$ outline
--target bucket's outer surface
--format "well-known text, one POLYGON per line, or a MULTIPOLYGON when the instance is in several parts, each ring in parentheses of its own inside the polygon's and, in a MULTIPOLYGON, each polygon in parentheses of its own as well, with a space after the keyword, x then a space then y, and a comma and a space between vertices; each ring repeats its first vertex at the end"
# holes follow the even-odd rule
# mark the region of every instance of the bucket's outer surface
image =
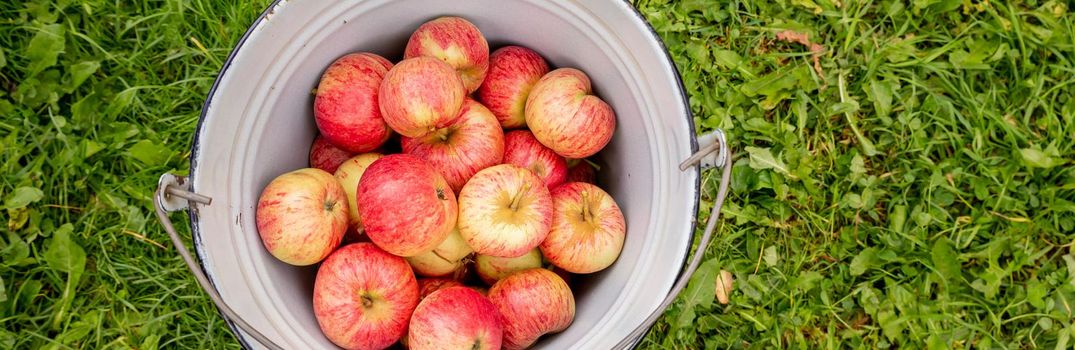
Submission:
MULTIPOLYGON (((605 165, 600 181, 619 203, 627 220, 627 238, 621 258, 607 270, 577 279, 574 288, 578 311, 573 325, 560 334, 544 337, 537 347, 549 349, 607 349, 625 336, 655 308, 672 285, 689 248, 699 192, 699 169, 679 171, 677 165, 697 148, 692 118, 676 69, 657 36, 629 4, 618 0, 597 1, 495 0, 444 1, 436 0, 370 0, 366 1, 277 1, 256 21, 231 54, 206 101, 193 145, 190 177, 193 191, 213 198, 212 205, 190 210, 190 217, 197 252, 209 277, 225 301, 252 325, 286 348, 307 349, 334 348, 321 333, 312 312, 311 293, 316 267, 297 268, 278 262, 264 250, 254 227, 255 207, 261 189, 275 176, 307 165, 308 150, 316 131, 312 116, 312 92, 323 70, 337 57, 356 51, 370 51, 398 61, 408 35, 422 22, 443 15, 458 15, 473 21, 489 40, 492 49, 508 44, 525 45, 542 54, 554 67, 576 67, 586 72, 592 79, 595 92, 613 106, 619 121, 613 140, 599 155, 605 165)), ((246 346, 251 346, 244 333, 237 333, 246 346)))

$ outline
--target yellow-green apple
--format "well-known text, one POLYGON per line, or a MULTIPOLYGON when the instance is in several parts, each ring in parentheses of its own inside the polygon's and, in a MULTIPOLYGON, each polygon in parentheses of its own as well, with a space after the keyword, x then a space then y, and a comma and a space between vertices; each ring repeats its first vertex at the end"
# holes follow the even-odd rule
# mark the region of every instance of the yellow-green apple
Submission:
POLYGON ((625 238, 625 222, 620 208, 609 194, 593 184, 578 182, 572 182, 560 186, 552 191, 554 206, 553 227, 546 240, 541 243, 541 250, 544 256, 550 263, 571 273, 585 274, 599 271, 611 265, 619 257, 625 238))
POLYGON ((488 297, 503 317, 504 323, 503 348, 507 350, 515 350, 527 348, 537 341, 542 335, 559 332, 567 328, 573 321, 575 314, 575 304, 573 295, 568 285, 556 274, 546 269, 536 268, 515 273, 500 280, 489 289, 488 297))
POLYGON ((314 282, 313 303, 315 316, 324 335, 335 344, 346 349, 384 349, 399 340, 406 331, 411 315, 418 303, 418 284, 406 261, 399 257, 388 253, 370 243, 355 243, 340 248, 327 258, 319 268, 314 282))
POLYGON ((468 93, 475 91, 482 83, 489 67, 489 45, 477 27, 465 19, 458 17, 440 17, 422 24, 410 37, 404 52, 405 58, 428 56, 437 58, 448 64, 458 72, 468 93))
POLYGON ((596 169, 593 163, 588 160, 582 159, 573 159, 568 161, 568 170, 565 182, 582 182, 596 184, 596 169))
POLYGON ((346 193, 331 174, 317 168, 305 168, 280 175, 274 179, 265 187, 260 195, 256 211, 256 227, 265 248, 276 258, 291 265, 304 266, 319 262, 331 253, 339 245, 348 226, 346 193))
POLYGON ((477 172, 492 165, 500 164, 504 155, 505 144, 503 131, 493 115, 488 109, 472 99, 466 98, 458 116, 443 128, 439 128, 428 134, 417 138, 402 137, 401 144, 404 152, 423 158, 443 175, 453 190, 458 193, 466 182, 477 172))
POLYGON ((492 285, 501 279, 513 273, 533 268, 538 268, 542 267, 542 255, 539 249, 536 248, 521 256, 512 258, 504 258, 485 255, 477 255, 475 258, 475 267, 480 278, 488 285, 492 285))
POLYGON ((314 115, 317 126, 322 136, 330 143, 349 152, 356 153, 368 152, 375 149, 387 140, 391 131, 382 116, 378 101, 379 88, 391 64, 382 57, 371 53, 354 53, 343 56, 331 64, 322 75, 314 100, 314 115))
POLYGON ((610 141, 616 125, 615 115, 612 108, 597 96, 592 95, 590 79, 581 71, 571 68, 561 68, 549 72, 536 83, 528 97, 524 111, 527 125, 539 141, 562 156, 570 158, 585 158, 598 152, 610 141))
POLYGON ((527 169, 509 164, 501 164, 483 170, 474 175, 463 188, 459 196, 459 209, 458 228, 466 243, 479 254, 501 257, 516 257, 524 254, 540 244, 546 238, 552 223, 552 203, 550 193, 540 178, 527 169))
POLYGON ((362 220, 365 231, 373 243, 392 254, 407 257, 431 250, 444 241, 455 226, 458 213, 456 197, 442 176, 422 159, 407 154, 395 154, 382 157, 370 164, 360 178, 357 192, 358 212, 362 220))
POLYGON ((333 145, 326 140, 319 134, 315 138, 311 146, 309 157, 309 163, 310 167, 320 169, 330 173, 335 172, 338 166, 355 154, 339 148, 333 145))
POLYGON ((461 271, 466 263, 466 258, 473 252, 460 235, 457 230, 452 230, 450 234, 437 247, 430 251, 406 258, 406 260, 410 263, 416 274, 428 277, 439 277, 448 276, 461 271))
POLYGON ((351 227, 357 233, 363 231, 361 218, 358 212, 357 197, 356 195, 359 181, 368 166, 373 162, 384 156, 379 153, 365 153, 350 158, 343 162, 335 171, 334 176, 346 193, 348 204, 349 223, 351 227))
POLYGON ((389 70, 380 86, 378 98, 381 113, 388 125, 395 131, 404 136, 411 137, 419 137, 445 126, 458 115, 466 93, 458 74, 447 64, 435 58, 422 56, 403 60, 389 70))
POLYGON ((464 286, 462 283, 455 279, 450 278, 432 277, 430 278, 422 278, 418 279, 419 299, 423 299, 430 294, 438 290, 450 287, 460 286, 464 286))
POLYGON ((422 300, 415 309, 410 321, 407 344, 410 349, 419 350, 431 349, 436 350, 445 349, 500 350, 503 334, 503 321, 495 306, 485 297, 470 288, 459 286, 455 286, 435 291, 422 300))
POLYGON ((490 109, 505 129, 526 127, 524 111, 527 98, 532 88, 542 76, 549 72, 549 67, 543 58, 532 50, 519 46, 506 46, 494 51, 489 58, 489 69, 484 81, 477 91, 477 95, 480 101, 490 109))
POLYGON ((552 189, 564 182, 567 175, 568 167, 565 159, 552 150, 540 143, 529 130, 515 130, 505 134, 503 163, 516 165, 528 169, 541 178, 548 188, 552 189))

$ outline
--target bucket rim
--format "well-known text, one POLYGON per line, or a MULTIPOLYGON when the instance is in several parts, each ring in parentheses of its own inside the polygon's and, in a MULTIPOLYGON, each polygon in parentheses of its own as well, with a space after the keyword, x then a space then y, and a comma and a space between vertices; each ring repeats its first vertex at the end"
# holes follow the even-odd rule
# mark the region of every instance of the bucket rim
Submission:
MULTIPOLYGON (((198 192, 194 185, 198 167, 198 157, 200 145, 200 136, 207 118, 207 114, 222 80, 226 75, 234 60, 255 30, 274 14, 278 6, 292 0, 273 0, 246 29, 226 58, 207 93, 201 109, 191 142, 190 151, 191 156, 189 167, 190 191, 198 192)), ((643 26, 660 48, 665 61, 673 74, 677 94, 681 100, 683 107, 682 112, 690 129, 689 139, 691 154, 699 150, 698 137, 695 132, 696 126, 690 106, 690 99, 684 85, 680 71, 664 41, 641 12, 627 0, 612 0, 617 4, 627 8, 637 22, 643 26)), ((678 263, 680 267, 676 275, 680 275, 686 267, 685 263, 696 238, 698 212, 701 196, 701 164, 696 164, 689 170, 695 173, 693 205, 691 209, 689 227, 691 236, 685 248, 685 253, 678 263)), ((205 268, 206 251, 202 242, 198 210, 193 207, 187 211, 191 230, 191 237, 198 259, 197 263, 208 278, 213 288, 219 290, 216 284, 217 279, 211 270, 205 268)), ((218 309, 216 310, 243 348, 250 349, 255 347, 247 339, 247 335, 232 321, 218 309)))

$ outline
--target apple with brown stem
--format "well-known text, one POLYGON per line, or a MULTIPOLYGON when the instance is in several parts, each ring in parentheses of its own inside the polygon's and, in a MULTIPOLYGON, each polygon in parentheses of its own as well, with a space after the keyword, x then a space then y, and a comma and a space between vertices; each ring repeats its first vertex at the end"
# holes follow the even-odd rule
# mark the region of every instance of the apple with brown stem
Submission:
POLYGON ((375 244, 390 253, 400 256, 412 256, 431 250, 444 241, 456 224, 458 209, 455 195, 442 176, 422 159, 407 154, 392 154, 373 161, 361 176, 356 195, 359 215, 362 219, 366 233, 375 244))
POLYGON ((608 267, 617 259, 621 252, 625 238, 626 229, 624 217, 619 207, 608 193, 593 184, 574 182, 565 184, 553 190, 554 211, 553 228, 541 247, 542 253, 550 263, 571 273, 583 274, 596 272, 608 267))
POLYGON ((313 299, 314 314, 322 331, 331 342, 345 349, 383 349, 398 341, 405 332, 412 314, 418 302, 418 286, 415 278, 406 262, 400 257, 387 253, 371 243, 356 243, 340 248, 327 258, 318 270, 314 284, 313 299))
POLYGON ((303 266, 314 264, 328 256, 340 243, 348 225, 346 193, 331 174, 319 169, 305 168, 280 175, 271 181, 263 190, 258 201, 255 217, 257 231, 265 247, 271 255, 284 262, 292 265, 303 266))
POLYGON ((541 243, 545 238, 552 223, 552 201, 548 190, 542 181, 529 170, 510 164, 501 164, 480 171, 465 185, 459 195, 459 209, 458 228, 466 243, 479 254, 501 257, 516 257, 526 253, 541 243))
POLYGON ((457 117, 444 127, 439 128, 424 136, 416 138, 402 137, 401 144, 404 152, 423 158, 441 173, 455 192, 458 193, 466 182, 477 172, 493 165, 500 164, 504 156, 505 144, 504 134, 495 118, 489 110, 476 101, 467 98, 457 117))
POLYGON ((459 286, 442 289, 434 292, 420 302, 413 314, 410 321, 407 344, 410 349, 421 350, 429 349, 433 350, 446 349, 495 350, 501 349, 503 334, 503 323, 502 318, 495 306, 485 297, 470 288, 459 286))

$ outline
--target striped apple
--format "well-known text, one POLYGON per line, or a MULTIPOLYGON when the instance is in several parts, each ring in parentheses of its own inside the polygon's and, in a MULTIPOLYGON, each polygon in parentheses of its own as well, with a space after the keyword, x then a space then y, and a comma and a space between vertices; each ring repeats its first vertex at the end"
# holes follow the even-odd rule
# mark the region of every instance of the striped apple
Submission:
POLYGON ((351 153, 361 153, 374 150, 389 138, 391 131, 383 118, 378 102, 378 96, 381 83, 392 64, 385 59, 373 53, 353 53, 341 57, 331 64, 323 74, 317 88, 314 100, 314 115, 316 124, 322 136, 330 143, 351 153))
POLYGON ((488 109, 472 99, 467 98, 457 117, 444 127, 418 138, 402 137, 401 144, 404 152, 424 159, 441 173, 454 191, 458 193, 469 179, 479 171, 493 165, 500 164, 504 156, 505 138, 503 131, 493 115, 488 109))
POLYGON ((456 197, 442 176, 422 159, 407 154, 394 154, 385 156, 371 163, 360 178, 356 195, 359 215, 362 219, 366 234, 379 247, 393 254, 406 257, 415 255, 431 250, 445 240, 455 226, 458 212, 456 197))
POLYGON ((256 227, 265 248, 276 258, 291 265, 304 266, 319 262, 331 253, 340 243, 347 228, 347 201, 345 192, 332 175, 322 170, 314 168, 305 168, 280 175, 271 181, 263 190, 259 198, 255 215, 256 227))
POLYGON ((572 292, 566 282, 553 272, 540 268, 536 268, 519 272, 502 279, 492 286, 488 292, 488 298, 497 308, 504 319, 503 350, 523 350, 535 343, 543 335, 562 331, 572 324, 575 314, 575 302, 572 292))
POLYGON ((534 87, 528 97, 524 111, 527 125, 540 142, 562 156, 569 158, 584 158, 595 154, 606 146, 610 141, 616 125, 616 119, 613 109, 597 96, 592 95, 590 79, 581 71, 571 68, 561 68, 552 71, 542 77, 534 87))
POLYGON ((477 95, 480 101, 491 110, 504 129, 521 128, 526 126, 524 110, 527 98, 532 88, 549 70, 547 63, 539 54, 527 48, 519 46, 507 46, 494 51, 489 58, 489 69, 484 81, 477 91, 477 95))
POLYGON ((342 247, 330 255, 318 269, 313 288, 313 307, 315 316, 324 335, 335 344, 345 349, 384 349, 396 342, 404 335, 410 318, 418 303, 418 284, 407 263, 401 258, 388 253, 370 243, 356 243, 342 247))
POLYGON ((448 64, 458 72, 468 93, 473 92, 481 85, 486 76, 490 60, 488 43, 477 27, 465 19, 458 17, 440 17, 422 24, 410 37, 404 52, 404 58, 427 56, 438 58, 448 64))
POLYGON ((560 186, 552 191, 554 206, 553 225, 549 235, 541 245, 541 250, 545 258, 552 264, 569 272, 583 274, 603 270, 612 264, 619 256, 623 246, 626 230, 625 220, 619 207, 608 193, 593 184, 578 182, 571 182, 560 186))
POLYGON ((420 137, 446 125, 457 116, 467 93, 459 76, 449 65, 436 58, 423 56, 403 60, 386 73, 380 87, 378 98, 380 110, 385 122, 395 131, 404 136, 411 137, 420 137))
POLYGON ((309 158, 309 163, 310 167, 320 169, 333 174, 341 164, 354 155, 353 153, 339 148, 326 141, 322 135, 317 135, 312 143, 309 158))
POLYGON ((459 195, 459 211, 458 228, 465 241, 476 253, 500 257, 516 257, 524 254, 536 247, 545 239, 552 224, 552 201, 549 191, 540 178, 527 169, 509 164, 501 164, 480 171, 465 185, 459 195))
POLYGON ((470 288, 459 286, 434 291, 419 303, 410 320, 407 345, 412 350, 466 349, 475 350, 501 350, 503 335, 503 320, 495 306, 485 297, 470 288))
POLYGON ((504 164, 513 164, 530 170, 540 177, 550 190, 561 184, 565 181, 568 169, 566 160, 555 152, 539 142, 530 131, 522 130, 515 130, 505 134, 505 150, 503 160, 504 164))

